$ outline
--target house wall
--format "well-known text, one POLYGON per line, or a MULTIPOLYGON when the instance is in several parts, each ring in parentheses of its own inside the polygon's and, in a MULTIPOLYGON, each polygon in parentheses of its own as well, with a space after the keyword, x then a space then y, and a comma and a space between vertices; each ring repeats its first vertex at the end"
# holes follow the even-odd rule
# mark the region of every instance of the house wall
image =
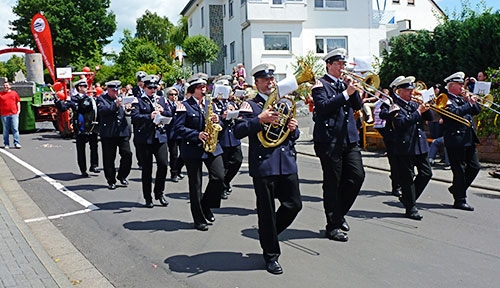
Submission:
MULTIPOLYGON (((323 9, 314 7, 314 0, 290 1, 280 5, 273 5, 271 0, 246 0, 242 5, 240 0, 233 0, 233 17, 229 16, 229 0, 192 0, 186 6, 183 11, 188 18, 188 27, 189 35, 223 35, 223 43, 220 47, 226 50, 225 58, 222 52, 217 65, 222 65, 225 74, 231 74, 233 66, 243 62, 248 72, 259 63, 270 62, 277 66, 278 78, 293 74, 291 64, 294 60, 294 55, 299 56, 305 55, 310 51, 316 52, 316 37, 347 37, 346 47, 350 57, 380 57, 381 49, 381 43, 409 28, 416 30, 422 29, 433 30, 439 23, 442 13, 433 1, 427 0, 415 0, 415 5, 408 5, 408 0, 400 0, 400 4, 394 4, 392 0, 387 0, 385 10, 381 0, 370 0, 346 0, 346 9, 323 9), (290 33, 290 51, 268 51, 264 49, 264 33, 290 33), (208 5, 220 5, 222 16, 222 32, 215 33, 208 28, 208 5), (201 27, 200 15, 201 7, 205 7, 205 26, 201 27), (230 43, 234 43, 234 60, 230 59, 230 43)), ((207 65, 205 72, 212 76, 220 72, 220 67, 215 71, 214 65, 207 65)), ((328 51, 316 54, 323 57, 328 51)))

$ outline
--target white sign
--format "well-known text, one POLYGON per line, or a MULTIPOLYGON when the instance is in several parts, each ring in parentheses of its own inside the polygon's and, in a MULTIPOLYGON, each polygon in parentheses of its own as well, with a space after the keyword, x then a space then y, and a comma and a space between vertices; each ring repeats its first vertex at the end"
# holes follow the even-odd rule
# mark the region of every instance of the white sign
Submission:
POLYGON ((65 67, 61 68, 56 68, 56 78, 61 79, 71 79, 72 77, 72 71, 70 67, 65 67))

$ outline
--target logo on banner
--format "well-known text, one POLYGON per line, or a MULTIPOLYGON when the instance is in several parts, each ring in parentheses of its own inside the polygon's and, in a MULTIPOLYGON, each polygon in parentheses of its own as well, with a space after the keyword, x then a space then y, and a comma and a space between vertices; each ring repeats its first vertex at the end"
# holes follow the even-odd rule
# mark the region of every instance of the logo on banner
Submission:
POLYGON ((45 23, 43 19, 41 18, 36 18, 33 25, 34 30, 38 33, 42 33, 44 31, 45 27, 45 23))

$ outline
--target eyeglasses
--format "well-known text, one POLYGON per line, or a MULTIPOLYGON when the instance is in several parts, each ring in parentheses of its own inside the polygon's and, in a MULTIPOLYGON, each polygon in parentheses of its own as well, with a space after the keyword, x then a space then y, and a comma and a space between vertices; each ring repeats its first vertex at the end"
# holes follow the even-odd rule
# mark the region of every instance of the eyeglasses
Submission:
POLYGON ((172 96, 176 96, 179 94, 175 93, 170 93, 168 95, 172 96))

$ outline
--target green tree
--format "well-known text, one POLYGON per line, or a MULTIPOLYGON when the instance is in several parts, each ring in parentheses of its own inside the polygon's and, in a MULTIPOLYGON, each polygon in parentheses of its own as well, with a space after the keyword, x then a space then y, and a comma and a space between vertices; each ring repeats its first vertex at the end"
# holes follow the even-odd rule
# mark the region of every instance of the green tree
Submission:
POLYGON ((87 59, 101 58, 103 47, 111 42, 110 38, 116 30, 116 22, 114 13, 108 11, 110 4, 110 0, 18 0, 16 4, 13 8, 13 12, 18 18, 10 22, 13 32, 5 37, 13 40, 12 47, 25 46, 35 49, 36 47, 31 31, 31 18, 42 10, 51 28, 56 66, 64 66, 75 60, 80 58, 87 59))
POLYGON ((147 40, 152 43, 153 43, 163 51, 163 57, 168 56, 170 51, 168 50, 171 46, 169 37, 171 29, 174 27, 167 17, 160 17, 156 12, 152 13, 147 9, 144 15, 137 19, 136 24, 136 33, 135 37, 147 40))
POLYGON ((4 66, 6 71, 6 77, 11 81, 15 80, 14 79, 14 74, 18 72, 18 71, 22 71, 25 76, 26 74, 25 58, 14 55, 10 58, 10 59, 6 61, 4 66))
POLYGON ((204 63, 213 61, 217 59, 217 55, 219 51, 219 48, 216 43, 212 40, 202 35, 194 35, 186 38, 182 46, 187 56, 187 60, 197 66, 204 64, 204 63))

